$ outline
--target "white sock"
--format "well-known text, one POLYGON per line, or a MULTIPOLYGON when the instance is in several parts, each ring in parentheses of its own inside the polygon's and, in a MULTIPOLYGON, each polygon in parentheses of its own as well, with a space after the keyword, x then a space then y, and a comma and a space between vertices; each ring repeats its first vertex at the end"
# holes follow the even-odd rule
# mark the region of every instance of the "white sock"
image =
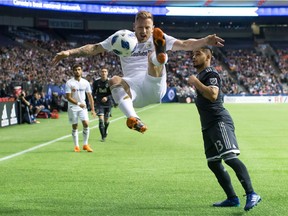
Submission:
POLYGON ((88 126, 87 128, 83 128, 83 133, 82 131, 83 137, 83 145, 87 145, 88 143, 90 133, 90 129, 88 126))
POLYGON ((78 139, 78 130, 76 129, 77 130, 72 129, 72 134, 74 145, 75 146, 79 146, 78 139))
POLYGON ((131 99, 122 87, 118 86, 120 87, 116 87, 111 90, 112 95, 115 101, 118 105, 119 108, 127 118, 131 117, 135 117, 139 118, 133 106, 133 103, 131 99))
POLYGON ((151 55, 151 59, 152 63, 156 66, 158 66, 166 64, 168 60, 168 57, 167 53, 165 53, 166 57, 166 62, 165 60, 164 64, 160 64, 157 59, 156 54, 156 52, 153 52, 151 55))

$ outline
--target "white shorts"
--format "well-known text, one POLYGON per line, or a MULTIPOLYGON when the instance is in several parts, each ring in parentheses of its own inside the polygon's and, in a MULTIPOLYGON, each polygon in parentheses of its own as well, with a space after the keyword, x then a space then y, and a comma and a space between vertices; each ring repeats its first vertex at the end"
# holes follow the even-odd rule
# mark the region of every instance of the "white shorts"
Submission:
POLYGON ((78 124, 78 118, 82 121, 89 121, 88 112, 88 110, 86 109, 73 110, 70 108, 68 108, 68 114, 69 122, 72 124, 78 124))
POLYGON ((166 92, 167 88, 166 76, 166 72, 165 70, 162 76, 163 77, 152 77, 147 72, 144 78, 145 79, 139 79, 139 77, 136 79, 124 77, 123 78, 128 84, 130 86, 130 90, 132 95, 133 106, 136 108, 140 108, 148 105, 156 103, 160 103, 166 92))

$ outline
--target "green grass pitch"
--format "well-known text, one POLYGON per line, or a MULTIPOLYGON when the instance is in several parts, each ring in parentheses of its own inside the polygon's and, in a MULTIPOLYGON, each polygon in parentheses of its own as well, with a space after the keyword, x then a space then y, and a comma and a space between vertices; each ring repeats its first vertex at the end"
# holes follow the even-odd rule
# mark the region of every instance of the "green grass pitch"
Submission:
MULTIPOLYGON (((67 113, 61 113, 60 119, 42 119, 40 124, 28 125, 26 124, 0 128, 0 215, 42 215, 78 215, 95 215, 168 216, 180 215, 211 216, 239 215, 280 216, 287 215, 288 175, 288 104, 225 104, 235 122, 237 136, 241 151, 240 159, 245 163, 250 173, 254 188, 262 197, 262 201, 257 207, 246 213, 243 209, 245 202, 244 192, 234 173, 230 168, 226 166, 231 176, 236 191, 241 201, 241 207, 227 208, 213 208, 211 203, 225 199, 225 195, 207 166, 203 150, 202 138, 198 113, 194 104, 174 104, 152 105, 143 109, 138 109, 138 114, 148 126, 148 131, 144 134, 129 130, 126 126, 126 120, 118 109, 114 109, 107 139, 105 143, 100 142, 100 138, 97 119, 90 121, 90 144, 94 150, 93 154, 85 152, 74 153, 70 126, 67 119, 67 113)), ((82 133, 79 137, 82 144, 82 133)), ((78 130, 83 130, 81 125, 78 130)))

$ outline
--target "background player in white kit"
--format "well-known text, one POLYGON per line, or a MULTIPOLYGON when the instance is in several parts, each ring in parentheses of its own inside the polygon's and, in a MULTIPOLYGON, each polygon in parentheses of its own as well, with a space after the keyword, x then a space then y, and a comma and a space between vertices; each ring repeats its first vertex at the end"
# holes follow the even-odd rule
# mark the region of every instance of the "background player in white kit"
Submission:
POLYGON ((94 110, 94 101, 92 96, 92 92, 90 84, 86 79, 82 78, 82 69, 81 65, 77 64, 72 67, 74 75, 75 76, 66 82, 66 97, 68 101, 68 113, 69 121, 72 125, 72 134, 74 145, 74 152, 80 152, 79 144, 78 139, 78 117, 82 121, 83 129, 83 149, 89 152, 93 152, 92 148, 90 147, 88 143, 90 131, 89 126, 89 120, 87 107, 86 102, 86 92, 88 98, 91 109, 91 112, 94 118, 97 116, 94 110))
MULTIPOLYGON (((123 77, 115 76, 111 78, 109 83, 112 95, 120 110, 124 113, 127 118, 127 126, 144 134, 147 129, 146 125, 141 121, 134 108, 140 108, 155 103, 159 103, 166 92, 166 73, 165 64, 168 58, 165 50, 173 50, 171 51, 183 50, 190 51, 206 45, 218 46, 221 47, 224 40, 218 37, 214 34, 200 39, 195 39, 179 40, 162 32, 160 28, 154 28, 153 19, 153 15, 147 11, 139 11, 135 17, 135 21, 133 26, 138 42, 136 49, 130 57, 120 57, 123 75, 123 77)), ((105 40, 99 43, 86 45, 81 47, 64 51, 58 52, 52 61, 53 64, 57 64, 61 60, 69 56, 84 56, 100 54, 106 51, 112 51, 112 47, 111 43, 112 35, 105 40)))

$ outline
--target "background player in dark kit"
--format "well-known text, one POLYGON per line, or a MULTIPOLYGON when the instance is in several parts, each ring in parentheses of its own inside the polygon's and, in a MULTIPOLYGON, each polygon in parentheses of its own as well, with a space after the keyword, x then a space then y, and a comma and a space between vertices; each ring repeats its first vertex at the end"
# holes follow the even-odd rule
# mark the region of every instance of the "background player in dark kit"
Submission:
POLYGON ((105 140, 107 136, 107 131, 109 124, 109 118, 111 115, 111 110, 114 103, 109 86, 108 71, 106 68, 102 68, 100 73, 101 77, 97 79, 93 82, 92 90, 92 94, 94 98, 96 111, 97 115, 99 119, 99 129, 101 136, 101 141, 105 141, 105 140))

